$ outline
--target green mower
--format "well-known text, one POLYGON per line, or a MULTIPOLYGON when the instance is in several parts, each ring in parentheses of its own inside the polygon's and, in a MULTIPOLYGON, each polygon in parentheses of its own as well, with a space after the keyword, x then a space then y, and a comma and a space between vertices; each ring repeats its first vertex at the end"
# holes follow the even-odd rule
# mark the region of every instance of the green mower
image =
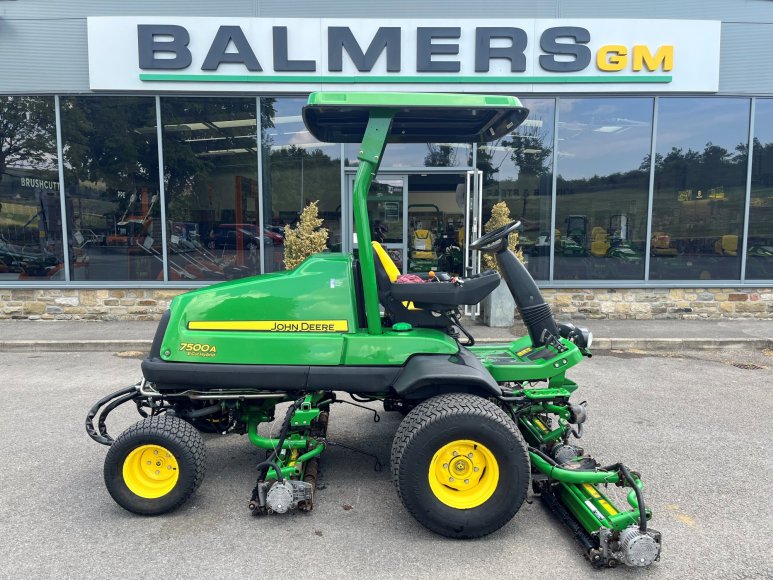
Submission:
POLYGON ((569 440, 581 437, 587 414, 584 404, 570 401, 578 386, 567 377, 568 370, 590 355, 592 333, 569 324, 558 324, 528 271, 508 248, 508 238, 520 225, 515 221, 472 242, 471 249, 494 254, 529 334, 506 344, 478 346, 459 320, 459 306, 477 304, 500 284, 500 274, 492 269, 463 279, 439 275, 424 283, 396 283, 398 270, 368 230, 367 195, 388 141, 405 143, 494 141, 513 131, 529 113, 515 97, 435 94, 313 93, 302 113, 308 130, 322 142, 361 143, 353 198, 360 255, 325 253, 313 255, 294 270, 221 283, 177 296, 162 318, 138 383, 101 398, 89 411, 85 426, 91 438, 109 447, 103 471, 107 489, 118 505, 137 514, 156 515, 178 508, 199 487, 205 473, 205 444, 200 432, 243 434, 267 456, 257 464, 257 479, 247 504, 254 515, 313 509, 320 458, 329 444, 326 427, 334 403, 378 401, 388 410, 406 414, 392 442, 391 471, 399 497, 411 515, 431 531, 452 538, 476 538, 494 532, 515 516, 531 487, 549 509, 570 529, 593 566, 647 566, 660 557, 661 536, 647 526, 651 511, 645 507, 640 476, 621 463, 603 466, 569 440), (131 401, 144 418, 114 440, 108 433, 105 420, 113 409, 131 401), (278 403, 289 402, 275 437, 260 435, 258 425, 274 421, 278 403), (609 486, 622 487, 628 506, 614 505, 609 486))

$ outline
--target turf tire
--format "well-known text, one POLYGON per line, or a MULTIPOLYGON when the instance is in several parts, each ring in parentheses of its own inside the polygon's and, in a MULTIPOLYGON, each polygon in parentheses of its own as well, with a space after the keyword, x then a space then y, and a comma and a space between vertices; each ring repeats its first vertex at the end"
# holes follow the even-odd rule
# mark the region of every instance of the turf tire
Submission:
POLYGON ((190 424, 177 417, 163 415, 142 419, 122 433, 111 446, 105 459, 104 470, 104 478, 107 489, 114 500, 122 507, 131 512, 142 515, 158 515, 174 510, 187 500, 198 487, 203 479, 206 468, 206 451, 204 442, 198 431, 190 424), (164 447, 174 454, 179 466, 179 478, 174 488, 162 497, 150 499, 141 497, 130 490, 125 483, 123 475, 123 465, 130 452, 141 445, 156 444, 164 447))
POLYGON ((528 491, 530 479, 530 462, 526 445, 514 422, 495 404, 479 396, 467 394, 445 394, 426 400, 413 409, 400 424, 393 442, 391 456, 392 477, 402 503, 416 520, 430 530, 446 537, 466 539, 488 535, 506 524, 520 508, 528 491), (441 502, 431 490, 428 477, 430 463, 436 451, 446 444, 457 439, 472 439, 488 447, 499 464, 499 480, 493 495, 481 505, 470 509, 455 509, 441 502))

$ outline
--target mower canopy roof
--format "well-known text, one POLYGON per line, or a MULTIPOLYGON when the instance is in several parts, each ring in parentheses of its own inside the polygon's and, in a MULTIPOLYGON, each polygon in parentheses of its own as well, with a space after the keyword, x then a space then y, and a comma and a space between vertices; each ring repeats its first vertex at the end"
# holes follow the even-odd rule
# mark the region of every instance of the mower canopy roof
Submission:
POLYGON ((388 142, 407 143, 448 142, 471 142, 482 143, 496 140, 511 132, 524 121, 528 113, 517 98, 510 96, 489 96, 469 94, 348 92, 344 93, 319 92, 311 94, 303 111, 304 122, 313 136, 323 142, 361 143, 371 111, 384 111, 394 115, 388 142))

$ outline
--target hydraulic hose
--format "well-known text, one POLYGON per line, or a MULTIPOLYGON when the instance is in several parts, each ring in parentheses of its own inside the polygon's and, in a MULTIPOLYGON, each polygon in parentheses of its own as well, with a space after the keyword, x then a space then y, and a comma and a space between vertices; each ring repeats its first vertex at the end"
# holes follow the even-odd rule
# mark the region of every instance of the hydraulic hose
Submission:
POLYGON ((642 492, 627 467, 621 463, 619 466, 619 470, 631 486, 636 495, 640 516, 640 523, 639 528, 642 533, 646 533, 647 527, 646 510, 642 492))
POLYGON ((269 458, 262 462, 257 465, 257 469, 261 471, 259 479, 263 479, 268 468, 270 467, 274 469, 276 474, 278 483, 282 483, 284 480, 280 469, 274 461, 269 458))
POLYGON ((294 413, 305 399, 301 397, 289 406, 281 427, 277 446, 272 452, 266 460, 258 464, 257 468, 259 472, 258 479, 264 479, 269 467, 273 467, 277 475, 277 481, 283 481, 281 471, 277 466, 274 460, 278 458, 278 450, 282 449, 289 430, 291 419, 294 413))

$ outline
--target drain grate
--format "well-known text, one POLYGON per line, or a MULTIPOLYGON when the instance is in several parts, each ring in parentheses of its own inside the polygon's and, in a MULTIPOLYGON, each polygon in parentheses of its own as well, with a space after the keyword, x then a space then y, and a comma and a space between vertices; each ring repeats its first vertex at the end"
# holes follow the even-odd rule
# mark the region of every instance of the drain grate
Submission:
POLYGON ((751 363, 739 363, 735 362, 730 364, 737 368, 744 370, 762 370, 766 367, 764 367, 751 363))

